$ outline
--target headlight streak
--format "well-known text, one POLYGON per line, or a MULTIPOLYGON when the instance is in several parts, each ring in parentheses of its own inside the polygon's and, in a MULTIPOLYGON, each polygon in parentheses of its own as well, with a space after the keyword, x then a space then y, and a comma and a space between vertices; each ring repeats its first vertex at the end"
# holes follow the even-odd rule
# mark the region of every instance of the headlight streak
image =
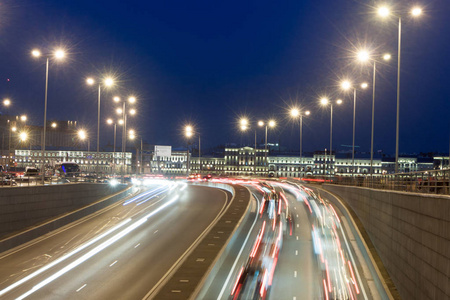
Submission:
POLYGON ((42 273, 67 259, 88 247, 111 233, 122 227, 131 221, 131 218, 125 220, 116 226, 104 233, 95 238, 71 252, 65 255, 45 266, 25 277, 11 285, 0 291, 0 297, 6 293, 28 281, 42 273))
POLYGON ((129 204, 133 202, 136 202, 150 195, 152 195, 152 193, 155 193, 161 190, 167 189, 166 184, 167 186, 167 182, 164 186, 161 186, 147 192, 141 194, 128 200, 123 204, 124 206, 129 204))
MULTIPOLYGON (((148 214, 117 234, 101 244, 82 256, 59 271, 54 274, 33 287, 33 288, 16 299, 22 300, 35 292, 49 283, 50 283, 66 273, 79 265, 95 255, 120 239, 143 224, 151 217, 159 212, 168 206, 173 203, 178 199, 178 195, 169 201, 164 204, 154 211, 148 214)), ((128 223, 132 219, 128 219, 128 223)))

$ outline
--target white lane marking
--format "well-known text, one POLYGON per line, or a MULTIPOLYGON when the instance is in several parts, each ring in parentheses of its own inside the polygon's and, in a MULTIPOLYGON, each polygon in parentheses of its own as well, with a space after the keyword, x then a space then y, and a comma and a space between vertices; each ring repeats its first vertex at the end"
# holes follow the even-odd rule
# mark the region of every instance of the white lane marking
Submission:
POLYGON ((294 271, 294 276, 296 279, 297 275, 297 271, 294 271))
POLYGON ((293 299, 294 300, 298 299, 294 296, 293 299))
POLYGON ((294 206, 295 211, 296 209, 298 208, 294 206))
POLYGON ((80 288, 79 288, 75 291, 78 292, 82 290, 83 288, 87 286, 87 284, 82 285, 80 288))
POLYGON ((298 250, 296 250, 295 253, 295 255, 298 255, 298 250))
POLYGON ((258 219, 259 214, 260 204, 257 198, 254 196, 257 201, 258 206, 256 212, 254 221, 244 241, 238 254, 228 275, 220 293, 217 299, 222 299, 222 297, 224 293, 229 281, 231 278, 233 272, 241 255, 253 229, 258 219))
POLYGON ((297 224, 296 226, 298 229, 299 225, 299 224, 297 224))
POLYGON ((135 245, 134 248, 136 248, 140 246, 140 243, 139 243, 135 245))
POLYGON ((296 240, 299 240, 298 236, 296 236, 296 240))
POLYGON ((117 263, 118 261, 117 260, 115 261, 109 265, 111 267, 117 263))
POLYGON ((297 213, 296 217, 298 218, 299 217, 297 213))
POLYGON ((159 231, 157 229, 155 232, 154 230, 154 234, 155 234, 159 231))

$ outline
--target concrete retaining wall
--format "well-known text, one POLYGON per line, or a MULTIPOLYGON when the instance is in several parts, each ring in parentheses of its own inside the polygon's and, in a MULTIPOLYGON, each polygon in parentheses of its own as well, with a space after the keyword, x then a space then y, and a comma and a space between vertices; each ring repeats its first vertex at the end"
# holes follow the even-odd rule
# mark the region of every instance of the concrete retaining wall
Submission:
POLYGON ((450 197, 446 196, 428 195, 377 190, 365 188, 330 185, 323 185, 325 189, 340 196, 354 211, 361 221, 369 235, 377 251, 403 299, 450 299, 450 197))
POLYGON ((114 194, 123 189, 123 185, 112 186, 107 184, 76 183, 72 184, 41 186, 20 187, 0 189, 0 240, 15 233, 36 225, 45 221, 70 212, 95 202, 106 196, 114 194))

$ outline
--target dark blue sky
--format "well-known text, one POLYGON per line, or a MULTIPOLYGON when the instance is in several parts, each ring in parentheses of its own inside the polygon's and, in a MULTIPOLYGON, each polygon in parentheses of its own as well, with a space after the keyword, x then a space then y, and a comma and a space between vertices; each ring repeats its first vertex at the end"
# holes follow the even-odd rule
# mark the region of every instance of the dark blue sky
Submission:
MULTIPOLYGON (((317 103, 321 95, 326 94, 333 98, 343 97, 345 105, 335 108, 333 128, 335 145, 341 150, 352 142, 352 99, 337 88, 339 78, 348 77, 371 82, 371 66, 362 67, 349 58, 356 45, 366 45, 380 52, 390 51, 395 58, 386 66, 380 66, 377 80, 375 149, 394 154, 395 148, 397 21, 380 21, 372 13, 372 1, 331 0, 313 1, 180 1, 98 1, 77 0, 55 1, 7 0, 0 3, 0 97, 9 97, 15 102, 9 113, 27 113, 34 124, 42 124, 45 68, 44 61, 38 62, 30 57, 31 48, 49 49, 61 45, 69 50, 69 58, 64 63, 51 63, 49 78, 48 119, 76 120, 88 127, 95 138, 97 119, 96 89, 85 85, 85 76, 112 73, 118 76, 119 85, 102 96, 102 144, 112 139, 112 130, 105 125, 106 118, 113 115, 112 96, 134 94, 138 97, 139 116, 130 122, 129 128, 135 128, 149 143, 183 145, 182 126, 188 122, 193 123, 206 146, 232 142, 253 141, 253 130, 244 136, 240 133, 236 124, 238 117, 245 114, 252 120, 275 118, 278 122, 277 128, 269 132, 269 140, 298 151, 298 124, 291 121, 287 115, 287 107, 297 103, 310 110, 312 115, 304 120, 304 151, 315 151, 329 146, 329 110, 322 109, 317 103)), ((449 145, 450 43, 450 27, 447 20, 450 10, 450 2, 446 0, 425 1, 424 14, 418 21, 405 17, 403 22, 400 145, 400 153, 437 151, 448 152, 449 145)), ((363 152, 370 150, 371 89, 358 94, 356 143, 363 152)), ((412 1, 396 1, 399 6, 408 7, 412 1)), ((258 129, 258 136, 263 137, 263 131, 258 129)))

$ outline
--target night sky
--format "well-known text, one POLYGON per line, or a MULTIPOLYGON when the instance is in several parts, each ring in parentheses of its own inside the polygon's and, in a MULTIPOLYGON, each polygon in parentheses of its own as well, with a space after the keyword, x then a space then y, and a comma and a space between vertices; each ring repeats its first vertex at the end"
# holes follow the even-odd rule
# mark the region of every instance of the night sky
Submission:
MULTIPOLYGON (((373 1, 330 0, 310 1, 189 1, 173 0, 169 1, 5 0, 0 2, 0 98, 10 97, 14 105, 3 113, 28 114, 31 124, 43 124, 45 61, 32 58, 29 52, 36 47, 49 51, 61 45, 69 52, 65 62, 51 62, 49 77, 48 120, 76 120, 89 130, 94 143, 97 123, 97 89, 84 84, 86 77, 113 73, 119 84, 102 94, 102 117, 101 144, 112 141, 112 129, 106 125, 105 119, 114 115, 113 95, 136 95, 138 115, 130 121, 128 128, 134 128, 147 143, 180 146, 185 145, 182 128, 189 121, 202 136, 202 148, 228 143, 253 143, 255 122, 262 119, 276 118, 278 127, 269 131, 269 140, 298 151, 300 125, 289 118, 288 108, 295 104, 311 111, 311 115, 304 118, 303 152, 329 148, 329 110, 318 105, 321 95, 327 95, 332 99, 343 98, 344 105, 334 107, 333 143, 339 151, 352 144, 352 94, 340 91, 339 80, 343 78, 370 82, 370 89, 357 93, 356 142, 361 151, 370 151, 370 137, 372 86, 372 66, 359 64, 352 58, 357 47, 365 46, 379 53, 390 52, 394 57, 389 63, 378 67, 375 119, 375 150, 394 155, 395 141, 397 55, 397 19, 381 20, 374 13, 373 1), (244 114, 252 121, 251 130, 244 135, 238 130, 237 119, 244 114)), ((436 151, 448 152, 450 133, 449 111, 450 77, 450 27, 448 22, 450 0, 424 0, 424 13, 419 19, 411 19, 406 13, 403 19, 400 138, 400 154, 436 151)), ((413 1, 394 1, 398 8, 410 8, 413 1)), ((263 130, 257 129, 258 141, 263 137, 263 130)))

